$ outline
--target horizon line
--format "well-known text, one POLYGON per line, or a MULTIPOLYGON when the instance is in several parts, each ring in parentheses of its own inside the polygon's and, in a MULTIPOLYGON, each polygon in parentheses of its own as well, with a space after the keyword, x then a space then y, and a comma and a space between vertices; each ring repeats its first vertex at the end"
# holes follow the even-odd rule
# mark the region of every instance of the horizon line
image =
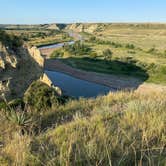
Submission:
POLYGON ((151 21, 146 21, 136 22, 132 21, 126 22, 128 21, 124 21, 118 22, 120 21, 116 22, 117 21, 109 22, 95 22, 91 21, 93 22, 87 21, 89 22, 84 21, 86 22, 65 22, 67 23, 63 22, 57 22, 41 23, 0 23, 0 25, 42 25, 47 24, 45 25, 50 24, 166 24, 166 22, 163 22, 159 21, 161 22, 153 21, 155 22, 151 21))

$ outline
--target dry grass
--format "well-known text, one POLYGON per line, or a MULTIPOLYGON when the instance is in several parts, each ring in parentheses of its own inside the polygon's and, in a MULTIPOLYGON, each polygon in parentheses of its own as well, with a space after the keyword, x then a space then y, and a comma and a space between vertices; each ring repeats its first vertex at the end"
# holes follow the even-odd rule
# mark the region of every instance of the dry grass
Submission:
MULTIPOLYGON (((165 98, 166 92, 149 92, 144 94, 136 92, 118 92, 116 93, 111 93, 106 96, 100 97, 96 99, 81 99, 78 101, 70 101, 65 105, 59 107, 54 110, 48 110, 44 113, 38 114, 31 114, 31 116, 36 116, 36 120, 49 128, 34 136, 30 135, 18 135, 18 131, 13 131, 13 133, 8 141, 4 142, 4 147, 0 149, 7 163, 11 163, 17 165, 26 165, 27 163, 30 165, 47 165, 51 166, 58 165, 134 165, 148 165, 152 166, 159 165, 164 165, 166 161, 165 157, 166 153, 166 127, 166 100, 165 98), (52 123, 51 127, 48 126, 52 123)), ((8 127, 6 125, 6 133, 8 127)), ((1 139, 2 143, 5 140, 1 139)), ((3 133, 1 129, 1 134, 3 133)))

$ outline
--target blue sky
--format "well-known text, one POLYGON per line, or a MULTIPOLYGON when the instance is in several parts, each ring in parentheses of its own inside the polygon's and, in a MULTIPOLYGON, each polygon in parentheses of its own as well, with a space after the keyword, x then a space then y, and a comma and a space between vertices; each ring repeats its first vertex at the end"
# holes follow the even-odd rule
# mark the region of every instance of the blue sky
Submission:
POLYGON ((9 23, 14 24, 29 24, 48 23, 52 23, 57 22, 61 23, 80 22, 166 22, 166 0, 0 0, 0 23, 3 24, 9 23))

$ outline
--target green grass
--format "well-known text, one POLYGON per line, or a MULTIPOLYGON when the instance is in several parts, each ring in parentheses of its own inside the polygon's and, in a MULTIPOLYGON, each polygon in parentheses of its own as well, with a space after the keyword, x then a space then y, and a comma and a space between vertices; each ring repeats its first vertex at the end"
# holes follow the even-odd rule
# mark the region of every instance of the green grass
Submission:
POLYGON ((124 62, 116 60, 109 61, 101 59, 94 59, 86 57, 82 58, 76 58, 72 57, 74 58, 68 58, 61 60, 65 63, 73 67, 82 69, 83 70, 97 72, 109 74, 122 75, 139 77, 139 78, 147 80, 148 76, 145 71, 137 66, 133 63, 129 62, 124 62))
POLYGON ((130 62, 125 58, 120 58, 122 59, 108 61, 101 59, 94 59, 86 57, 82 58, 76 57, 78 58, 72 57, 74 58, 70 57, 61 60, 68 65, 72 66, 72 67, 88 71, 98 72, 101 73, 118 75, 135 77, 143 80, 147 82, 159 84, 166 84, 166 65, 158 65, 160 64, 155 65, 154 63, 147 64, 149 63, 143 63, 138 61, 130 62))

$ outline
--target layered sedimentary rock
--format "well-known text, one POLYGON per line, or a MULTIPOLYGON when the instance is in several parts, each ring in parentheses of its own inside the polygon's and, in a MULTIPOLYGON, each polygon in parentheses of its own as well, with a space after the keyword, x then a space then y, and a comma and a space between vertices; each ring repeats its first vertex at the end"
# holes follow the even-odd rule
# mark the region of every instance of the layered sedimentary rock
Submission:
POLYGON ((10 49, 6 46, 1 43, 0 44, 0 93, 1 97, 2 95, 6 97, 7 98, 13 98, 22 96, 27 88, 31 83, 33 81, 39 78, 42 74, 43 70, 44 60, 40 54, 39 50, 36 48, 30 48, 26 46, 23 46, 17 49, 17 51, 14 51, 10 49))
POLYGON ((71 24, 66 27, 67 30, 72 30, 76 32, 81 32, 92 33, 96 32, 101 31, 105 28, 105 24, 96 24, 98 23, 94 24, 96 23, 92 24, 87 24, 78 23, 74 24, 71 24))

